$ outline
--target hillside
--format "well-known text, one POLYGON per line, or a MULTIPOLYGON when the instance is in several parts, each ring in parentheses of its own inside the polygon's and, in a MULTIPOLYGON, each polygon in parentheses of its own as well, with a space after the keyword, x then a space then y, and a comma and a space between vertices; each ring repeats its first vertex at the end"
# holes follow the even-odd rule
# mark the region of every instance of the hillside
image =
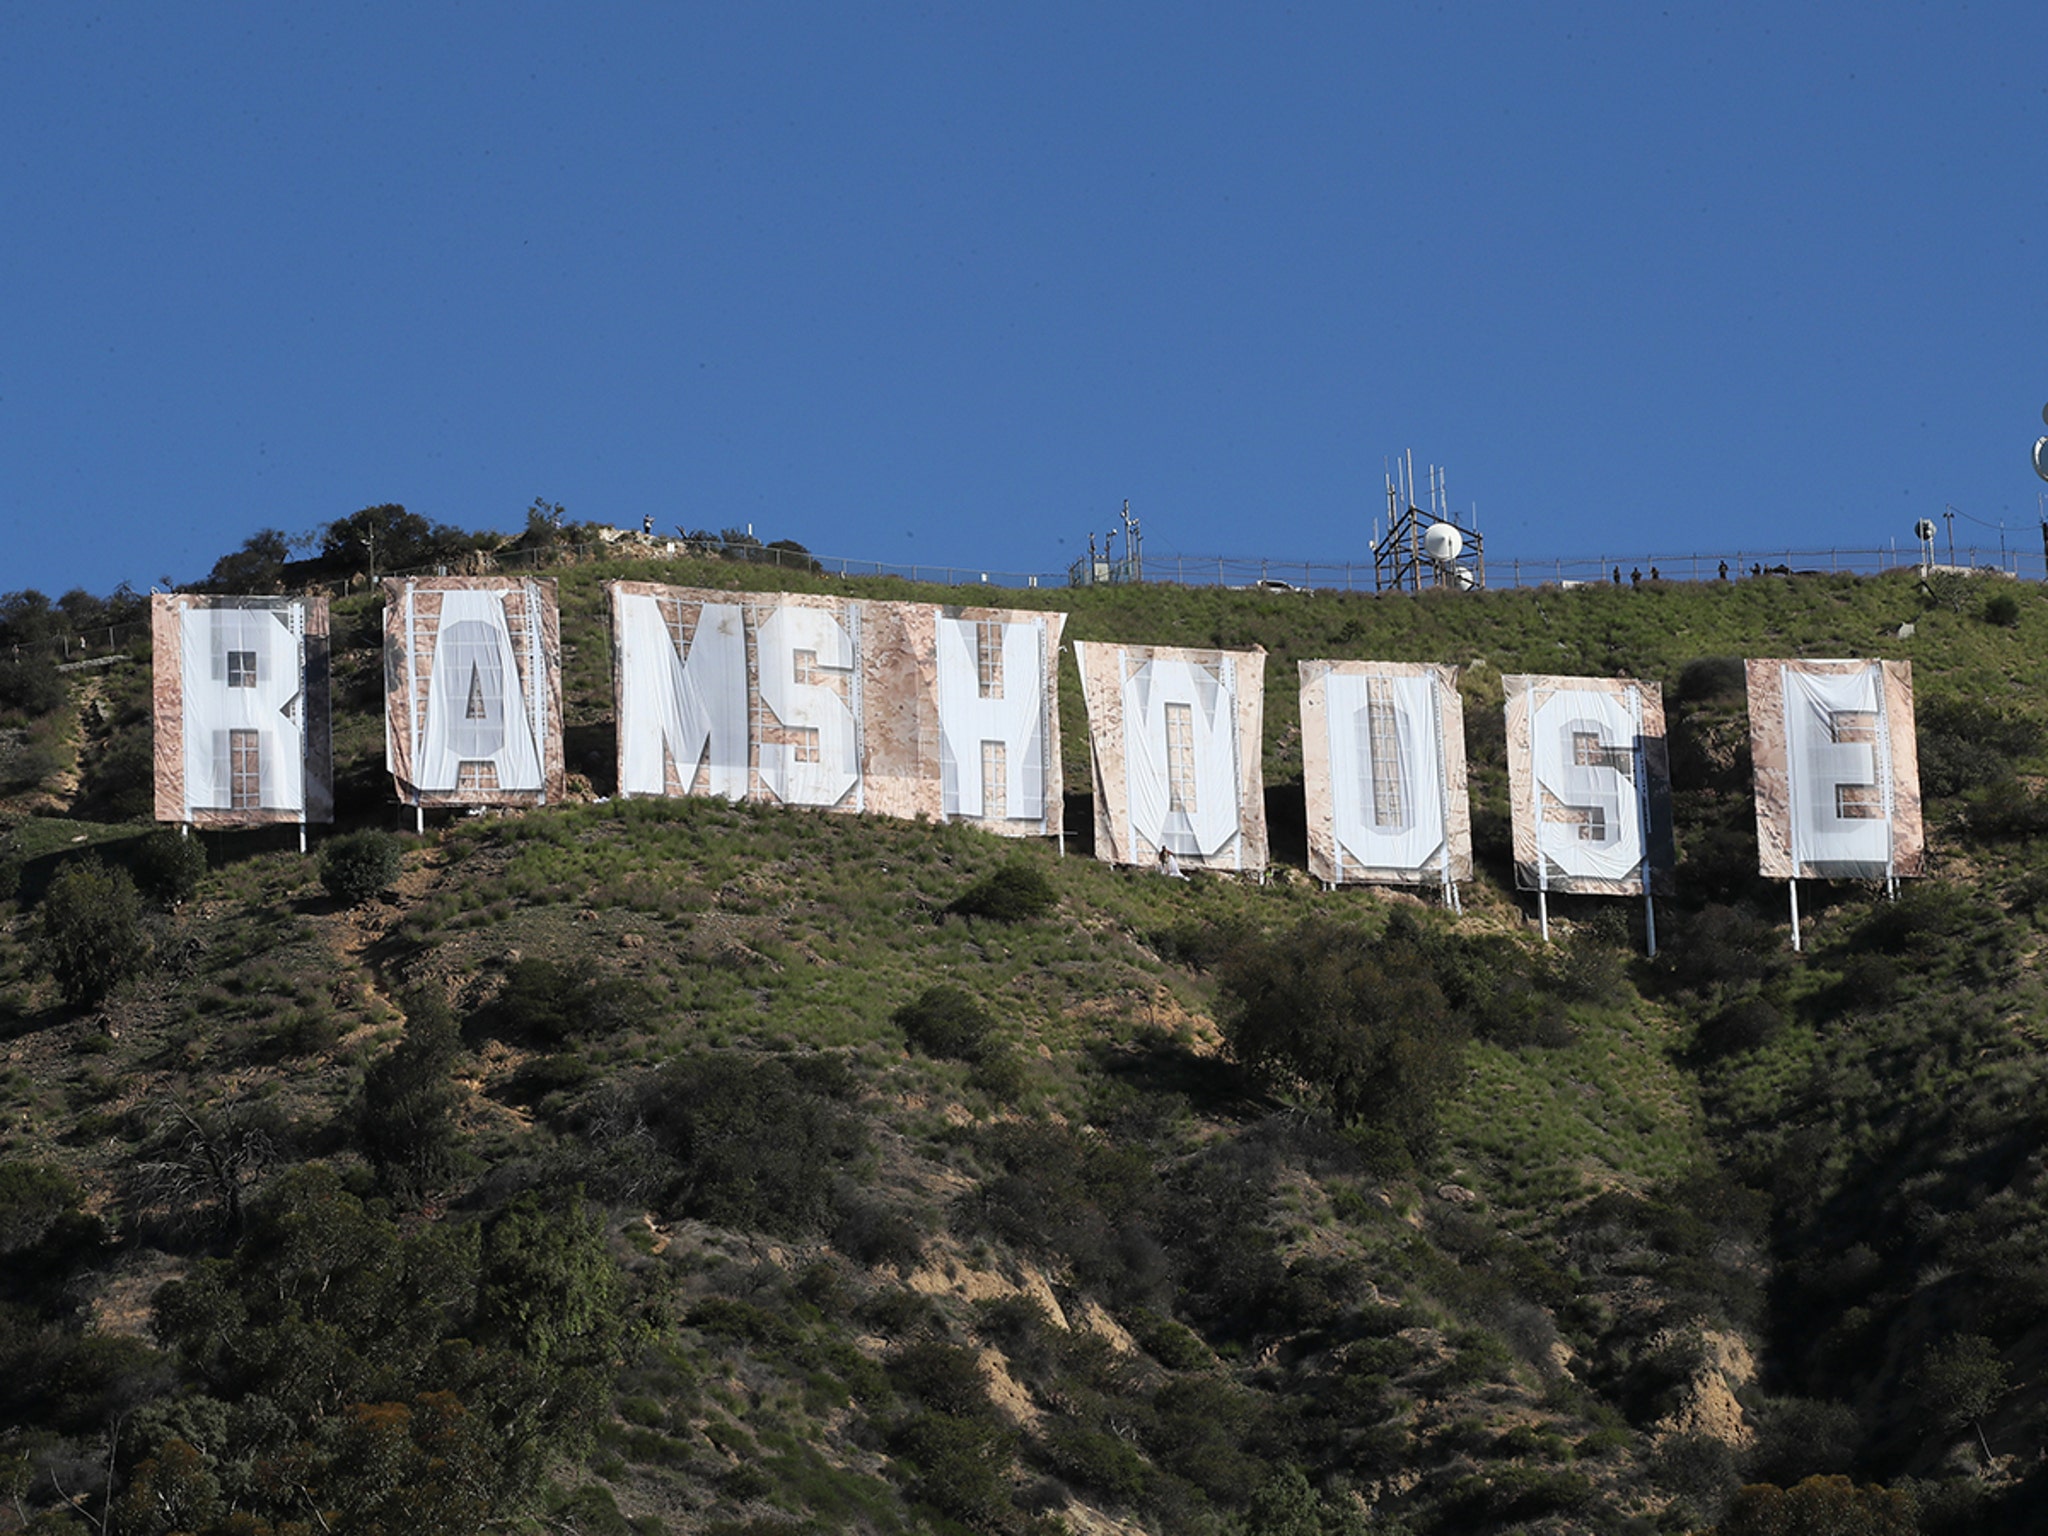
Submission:
MULTIPOLYGON (((1266 647, 1270 879, 1165 881, 1087 858, 1087 735, 1070 659, 1060 681, 1070 852, 938 825, 684 801, 615 801, 603 581, 620 577, 956 602, 961 592, 707 560, 560 567, 570 805, 432 822, 370 900, 339 902, 290 831, 203 835, 203 873, 147 825, 148 655, 61 675, 0 677, 0 1288, 0 1530, 857 1532, 1778 1531, 1794 1509, 1846 1509, 1844 1531, 2032 1531, 2045 1495, 2042 923, 2048 920, 2048 600, 2006 582, 1802 577, 1697 586, 1382 597, 1138 587, 1003 595, 1070 613, 1067 639, 1266 647), (1854 656, 1913 662, 1934 874, 1891 903, 1862 886, 1804 884, 1805 951, 1787 948, 1783 888, 1756 879, 1741 656, 1854 656), (1316 656, 1453 662, 1462 668, 1479 867, 1461 919, 1402 893, 1322 890, 1305 875, 1295 661, 1316 656), (1665 687, 1681 863, 1650 962, 1632 904, 1552 898, 1560 940, 1545 948, 1510 883, 1500 677, 1516 671, 1638 675, 1665 687), (123 880, 77 878, 89 857, 135 871, 145 891, 105 998, 68 1005, 47 963, 53 909, 115 923, 123 880), (1254 1048, 1312 1039, 1328 1075, 1254 1048)), ((407 825, 383 769, 378 614, 362 595, 335 604, 335 755, 340 834, 407 825)))

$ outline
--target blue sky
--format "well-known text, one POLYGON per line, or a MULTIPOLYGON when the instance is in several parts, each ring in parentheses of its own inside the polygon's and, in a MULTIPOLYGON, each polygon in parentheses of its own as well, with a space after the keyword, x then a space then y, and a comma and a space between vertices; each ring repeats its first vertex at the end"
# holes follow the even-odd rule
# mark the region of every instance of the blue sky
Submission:
POLYGON ((1131 500, 1150 553, 1365 561, 1390 458, 1445 465, 1452 505, 1477 517, 1491 562, 1556 554, 1885 544, 1954 505, 1957 537, 2041 547, 2031 451, 2048 387, 2048 10, 2035 5, 823 5, 58 5, 0 2, 0 590, 190 581, 261 526, 296 534, 379 501, 467 527, 517 529, 535 496, 621 526, 753 527, 832 556, 1058 572, 1131 500))

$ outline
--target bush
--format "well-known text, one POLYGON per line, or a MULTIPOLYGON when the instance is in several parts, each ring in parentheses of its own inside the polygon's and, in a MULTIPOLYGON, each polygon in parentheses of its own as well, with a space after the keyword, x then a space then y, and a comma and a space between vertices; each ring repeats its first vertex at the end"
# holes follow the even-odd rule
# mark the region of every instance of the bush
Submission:
POLYGON ((1161 1364, 1173 1370, 1201 1370, 1213 1363, 1214 1356, 1198 1334, 1177 1321, 1149 1308, 1138 1308, 1126 1319, 1131 1333, 1144 1351, 1161 1364))
POLYGON ((323 886, 337 902, 350 907, 361 905, 391 886, 402 868, 402 843, 391 834, 373 829, 332 838, 322 848, 319 873, 323 886))
POLYGON ((39 1243, 52 1226, 76 1209, 81 1191, 70 1174, 52 1164, 11 1161, 0 1164, 0 1254, 16 1254, 39 1243))
POLYGON ((1285 935, 1258 943, 1227 962, 1221 973, 1225 1037, 1236 1059, 1251 1073, 1323 1106, 1342 1124, 1391 1130, 1412 1150, 1420 1150, 1434 1139, 1438 1107, 1458 1082, 1464 1032, 1438 984, 1427 956, 1392 926, 1380 939, 1324 917, 1311 917, 1285 935))
POLYGON ((63 681, 51 653, 32 651, 25 656, 0 658, 0 708, 18 710, 30 716, 47 715, 64 703, 66 695, 63 681))
POLYGON ((1719 1528, 1720 1536, 1792 1536, 1808 1532, 1854 1532, 1861 1536, 1913 1536, 1918 1527, 1911 1499, 1903 1492, 1876 1486, 1858 1487, 1843 1475, 1815 1475, 1787 1489, 1767 1483, 1746 1486, 1736 1493, 1719 1528))
POLYGON ((1057 904, 1058 894, 1050 879, 1036 865, 1019 860, 1003 866, 970 887, 948 909, 955 913, 1009 923, 1033 919, 1051 912, 1057 904))
POLYGON ((25 789, 39 785, 62 767, 59 754, 49 743, 35 739, 27 730, 0 730, 0 789, 25 789))
POLYGON ((923 1261, 922 1235, 914 1218, 902 1209, 866 1196, 852 1180, 845 1180, 835 1191, 836 1216, 831 1233, 833 1243, 844 1253, 871 1268, 887 1265, 904 1274, 913 1270, 923 1261))
POLYGON ((389 1190, 416 1199, 454 1174, 461 1165, 460 1136, 455 1117, 461 1097, 454 1080, 460 1045, 456 1024, 446 1002, 428 993, 406 998, 408 1018, 405 1037, 395 1049, 372 1065, 366 1074, 357 1118, 361 1145, 389 1190))
POLYGON ((130 860, 130 866, 136 885, 142 893, 165 908, 178 906, 191 897, 208 868, 208 860, 203 846, 199 840, 169 828, 159 828, 139 841, 130 860))
POLYGON ((911 1498, 938 1511, 944 1517, 975 1528, 993 1529, 1011 1515, 1009 1479, 1014 1459, 1014 1434, 985 1418, 928 1411, 911 1416, 894 1428, 889 1437, 892 1474, 904 1480, 911 1498))
POLYGON ((34 945, 39 963, 52 975, 66 1001, 76 1007, 98 1002, 146 962, 150 948, 134 883, 125 870, 104 865, 96 855, 66 866, 53 880, 41 903, 34 945))
POLYGON ((1734 1000, 1699 1026, 1698 1051, 1705 1059, 1713 1060, 1758 1049, 1774 1038, 1785 1026, 1785 1017, 1773 1003, 1758 995, 1753 994, 1734 1000))
POLYGON ((1788 942, 1783 932, 1749 910, 1711 903, 1684 921, 1661 948, 1653 971, 1668 990, 1690 992, 1704 998, 1740 993, 1769 983, 1789 967, 1788 942))
POLYGON ((578 956, 562 964, 542 958, 521 959, 511 967, 504 987, 490 1011, 492 1022, 510 1038, 550 1048, 581 1039, 611 1035, 646 1022, 653 1010, 646 992, 630 980, 604 972, 589 956, 578 956))
POLYGON ((146 718, 116 731, 97 753, 90 754, 83 765, 77 809, 102 820, 121 821, 149 818, 154 810, 154 750, 151 730, 146 718))
POLYGON ((986 1052, 995 1022, 973 997, 956 986, 941 984, 928 989, 893 1012, 891 1021, 901 1028, 911 1045, 929 1056, 978 1062, 986 1052))
POLYGON ((2039 721, 1976 698, 1933 700, 1917 709, 1916 740, 1922 789, 1928 796, 1947 798, 2009 777, 2016 764, 2040 752, 2045 734, 2039 721))
POLYGON ((829 1219, 835 1169, 859 1154, 865 1143, 858 1120, 819 1089, 824 1073, 807 1073, 781 1060, 715 1051, 674 1063, 640 1085, 633 1096, 634 1131, 625 1139, 627 1151, 642 1131, 670 1166, 664 1208, 720 1225, 794 1236, 820 1230, 829 1219))
POLYGON ((995 1044, 984 1049, 974 1061, 968 1075, 968 1085, 1000 1104, 1013 1104, 1022 1096, 1028 1081, 1025 1063, 1017 1052, 995 1044))
POLYGON ((2000 592, 1990 597, 1984 605, 1983 616, 1986 622, 1999 627, 2017 627, 2022 613, 2017 595, 2011 592, 2000 592))

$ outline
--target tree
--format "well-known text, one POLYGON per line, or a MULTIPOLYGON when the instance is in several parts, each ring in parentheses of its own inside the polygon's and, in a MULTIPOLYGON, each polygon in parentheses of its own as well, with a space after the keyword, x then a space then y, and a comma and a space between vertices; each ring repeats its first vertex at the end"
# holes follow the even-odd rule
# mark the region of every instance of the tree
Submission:
POLYGON ((167 827, 161 827, 146 836, 136 845, 131 863, 133 877, 142 893, 166 908, 174 908, 190 898, 208 869, 207 855, 200 840, 167 827))
POLYGON ((402 846, 395 836, 375 829, 335 837, 323 847, 320 859, 320 880, 330 895, 344 906, 358 906, 384 891, 397 877, 402 866, 402 846))
POLYGON ((1919 1527, 1908 1495, 1876 1485, 1857 1488, 1846 1475, 1819 1475, 1807 1478, 1789 1489, 1769 1484, 1749 1485, 1736 1492, 1716 1536, 1913 1536, 1919 1527))
POLYGON ((1342 1124, 1392 1133, 1412 1152, 1422 1151, 1434 1138, 1438 1105, 1456 1084, 1464 1026, 1452 1016, 1427 958, 1411 940, 1392 932, 1380 938, 1325 918, 1311 917, 1286 934, 1254 942, 1225 961, 1219 974, 1226 1007, 1224 1034, 1236 1059, 1252 1074, 1324 1107, 1342 1124))
POLYGON ((351 570, 364 569, 373 579, 380 574, 424 567, 455 556, 474 543, 469 536, 451 525, 433 524, 399 504, 379 504, 327 524, 322 533, 321 558, 351 570))
POLYGON ((537 497, 525 513, 525 527, 520 541, 532 548, 546 548, 558 542, 564 525, 565 509, 560 502, 550 503, 543 497, 537 497))
POLYGON ((125 870, 107 866, 94 854, 66 866, 53 880, 42 901, 34 941, 36 957, 53 978, 66 1001, 76 1007, 98 1002, 147 961, 150 947, 135 886, 125 870))
POLYGON ((242 1231, 246 1193, 278 1160, 277 1134, 282 1128, 275 1108, 246 1102, 193 1110, 175 1099, 166 1107, 148 1153, 134 1168, 135 1197, 143 1207, 165 1206, 177 1216, 208 1209, 214 1231, 236 1237, 242 1231))
POLYGON ((40 648, 30 648, 18 654, 0 654, 0 709, 16 709, 29 716, 43 716, 51 713, 65 702, 67 692, 53 652, 40 648))
POLYGON ((219 558, 206 578, 198 586, 203 591, 226 594, 252 594, 275 593, 282 590, 282 569, 291 552, 292 540, 279 529, 265 528, 248 538, 239 550, 219 558))
POLYGON ((48 596, 37 589, 23 589, 0 595, 0 643, 10 647, 40 644, 54 638, 59 630, 57 615, 48 596))
POLYGON ((1916 1384, 1924 1407, 1947 1432, 1959 1433, 1967 1427, 1976 1433, 1987 1460, 1991 1457, 1980 1422, 2007 1390, 2007 1371, 1996 1347, 1986 1337, 1964 1333, 1930 1348, 1917 1373, 1916 1384))
POLYGON ((550 1204, 529 1191, 486 1223, 481 1251, 476 1315, 478 1336, 511 1349, 537 1365, 557 1369, 594 1368, 609 1364, 622 1336, 625 1320, 622 1283, 606 1246, 601 1214, 577 1198, 550 1204))
POLYGON ((462 1164, 455 1114, 461 1098, 454 1082, 454 1068, 460 1053, 459 1029, 446 1002, 430 994, 416 994, 407 1000, 408 1022, 404 1040, 366 1072, 358 1118, 362 1146, 390 1190, 415 1199, 452 1176, 462 1164))

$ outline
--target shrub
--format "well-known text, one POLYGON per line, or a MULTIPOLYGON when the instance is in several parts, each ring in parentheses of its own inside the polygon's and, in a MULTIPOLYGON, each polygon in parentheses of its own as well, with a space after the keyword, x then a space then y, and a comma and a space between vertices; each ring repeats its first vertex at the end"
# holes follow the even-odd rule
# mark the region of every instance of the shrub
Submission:
POLYGON ((913 1415, 897 1426, 889 1436, 893 1473, 907 1482, 910 1497, 949 1518, 975 1528, 996 1528, 1012 1510, 1008 1482, 1014 1458, 1014 1434, 985 1418, 927 1411, 913 1415))
POLYGON ((337 902, 350 907, 361 905, 391 886, 402 866, 402 843, 391 834, 373 829, 337 837, 324 844, 319 865, 322 885, 337 902))
POLYGON ((450 1177, 462 1164, 455 1113, 461 1098, 453 1077, 460 1047, 456 1024, 446 1003, 436 996, 420 994, 407 998, 408 1021, 404 1040, 366 1072, 358 1118, 361 1145, 389 1189, 415 1199, 450 1177))
POLYGON ((818 1089, 823 1074, 806 1075, 781 1060, 718 1052, 678 1061, 640 1085, 632 1104, 636 1121, 673 1169, 666 1200, 668 1208, 717 1224, 793 1236, 821 1229, 830 1213, 834 1171, 865 1146, 858 1121, 818 1089))
POLYGON ((1767 984, 1790 966, 1784 933, 1750 911, 1712 903, 1685 920, 1662 947, 1653 968, 1667 988, 1707 996, 1720 993, 1745 991, 1756 985, 1767 984))
POLYGON ((627 979, 603 971, 589 956, 580 955, 561 963, 542 958, 522 959, 514 964, 491 1011, 493 1022, 511 1038, 550 1047, 581 1039, 607 1036, 644 1023, 651 1013, 651 1001, 643 989, 627 979))
POLYGON ((968 1085, 1000 1104, 1012 1104, 1023 1094, 1028 1080, 1025 1064, 1021 1056, 1015 1051, 996 1045, 983 1049, 973 1063, 968 1075, 968 1085))
POLYGON ((2017 595, 2011 592, 2000 592, 1988 598, 1983 609, 1983 616, 1986 622, 1999 627, 2017 627, 2022 613, 2017 595))
POLYGON ((905 1273, 915 1269, 923 1258, 922 1235, 915 1220, 904 1210, 866 1196, 852 1180, 843 1181, 835 1193, 836 1218, 831 1232, 832 1240, 839 1249, 868 1267, 887 1265, 905 1273))
POLYGON ((65 686, 51 653, 32 651, 26 655, 0 658, 0 708, 15 709, 31 716, 45 715, 57 709, 65 700, 65 686))
POLYGON ((53 1225, 76 1208, 80 1192, 75 1180, 66 1172, 51 1164, 11 1161, 0 1164, 0 1254, 16 1254, 40 1242, 53 1225))
POLYGON ((1916 712, 1916 739, 1922 790, 1931 797, 1950 797, 2006 778, 2018 762, 2040 752, 2045 734, 2040 723, 2027 715, 2008 711, 1978 698, 1931 700, 1916 712))
POLYGON ((1789 1489, 1766 1483, 1747 1486, 1736 1493, 1718 1529, 1722 1536, 1787 1536, 1807 1532, 1856 1532, 1860 1536, 1912 1536, 1919 1527, 1913 1511, 1913 1501, 1903 1492, 1876 1486, 1856 1487, 1847 1476, 1826 1474, 1809 1477, 1789 1489))
POLYGON ((1357 928, 1314 916, 1284 935, 1258 943, 1225 963, 1220 983, 1226 1003, 1225 1039, 1246 1070, 1325 1106, 1340 1123, 1391 1130, 1412 1150, 1432 1143, 1439 1105, 1457 1083, 1463 1032, 1420 949, 1392 929, 1377 942, 1357 928))
POLYGON ((1037 918, 1051 912, 1057 904, 1058 894, 1050 879, 1034 864, 1018 860, 1003 866, 968 888, 948 909, 958 914, 1011 923, 1037 918))
POLYGON ((87 757, 81 776, 78 808, 103 820, 120 821, 151 817, 154 806, 154 751, 151 730, 146 718, 117 730, 98 752, 87 757))
POLYGON ((1776 1006, 1759 995, 1753 994, 1736 999, 1700 1025, 1698 1045, 1701 1055, 1711 1060, 1755 1050, 1766 1044, 1784 1028, 1785 1018, 1776 1006))
POLYGON ((0 788, 23 789, 39 785, 61 767, 61 760, 55 749, 45 741, 35 739, 25 730, 0 730, 0 788))
POLYGON ((961 988, 943 984, 929 988, 896 1010, 891 1017, 913 1046, 930 1056, 978 1062, 986 1051, 995 1022, 977 1001, 961 988))
POLYGON ((1068 1481, 1093 1490, 1118 1503, 1133 1504, 1144 1496, 1149 1480, 1149 1467, 1141 1455, 1116 1435, 1067 1421, 1052 1425, 1045 1439, 1045 1456, 1060 1476, 1068 1481))
POLYGON ((159 828, 140 840, 129 862, 136 885, 144 895, 166 908, 177 907, 193 895, 208 866, 207 856, 200 841, 170 828, 159 828))
POLYGON ((150 948, 134 883, 125 870, 104 865, 95 854, 68 865, 54 878, 41 904, 34 942, 38 960, 53 977, 66 1001, 76 1007, 96 1003, 146 962, 150 948))
POLYGON ((1164 1366, 1176 1370, 1200 1370, 1212 1364, 1214 1357, 1199 1335, 1184 1325, 1149 1308, 1137 1308, 1127 1320, 1131 1333, 1147 1354, 1164 1366))

